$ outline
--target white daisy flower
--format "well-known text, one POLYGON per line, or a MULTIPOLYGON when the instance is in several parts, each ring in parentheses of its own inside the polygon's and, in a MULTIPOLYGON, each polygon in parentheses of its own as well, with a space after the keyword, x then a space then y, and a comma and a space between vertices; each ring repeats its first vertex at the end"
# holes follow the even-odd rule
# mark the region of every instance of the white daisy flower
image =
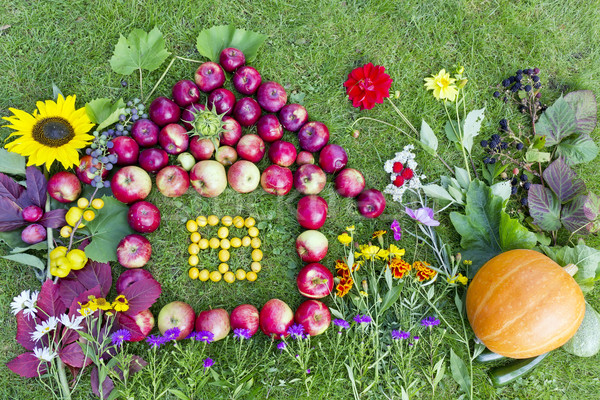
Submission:
POLYGON ((57 354, 56 352, 52 352, 49 348, 37 348, 37 347, 33 349, 34 355, 40 360, 49 362, 53 360, 56 356, 57 358, 57 354))
POLYGON ((32 339, 37 342, 44 336, 50 332, 56 329, 58 323, 58 319, 52 315, 48 320, 43 322, 35 327, 36 331, 31 334, 32 339))
POLYGON ((66 327, 73 330, 78 330, 82 329, 81 322, 83 321, 83 317, 72 316, 71 318, 66 314, 62 314, 60 317, 60 322, 66 327))
POLYGON ((27 305, 30 300, 30 290, 25 290, 21 292, 21 294, 13 298, 13 302, 10 303, 11 310, 14 315, 16 315, 19 311, 24 310, 27 306, 27 305))

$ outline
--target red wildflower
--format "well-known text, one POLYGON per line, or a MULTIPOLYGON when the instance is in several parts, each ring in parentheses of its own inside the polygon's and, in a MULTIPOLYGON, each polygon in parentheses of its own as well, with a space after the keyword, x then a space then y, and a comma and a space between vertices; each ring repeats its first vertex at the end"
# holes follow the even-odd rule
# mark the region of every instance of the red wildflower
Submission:
POLYGON ((403 164, 400 162, 395 162, 393 165, 393 173, 400 174, 403 168, 403 164))
POLYGON ((362 109, 370 109, 374 107, 375 103, 383 104, 383 99, 389 97, 389 90, 393 81, 389 75, 385 73, 385 67, 381 66, 374 66, 371 62, 361 67, 354 69, 348 76, 348 80, 343 84, 346 88, 349 98, 352 102, 354 107, 359 107, 362 109))
POLYGON ((414 175, 414 171, 409 168, 406 168, 401 172, 401 176, 406 180, 410 180, 414 175))
POLYGON ((394 180, 393 184, 397 187, 401 187, 404 183, 404 181, 405 181, 403 177, 399 175, 398 174, 394 180))

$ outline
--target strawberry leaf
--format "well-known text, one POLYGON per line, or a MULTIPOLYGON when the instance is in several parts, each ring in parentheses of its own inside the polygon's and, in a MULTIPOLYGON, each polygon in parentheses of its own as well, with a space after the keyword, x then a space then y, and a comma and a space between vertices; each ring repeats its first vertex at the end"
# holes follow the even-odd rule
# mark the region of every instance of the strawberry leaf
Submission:
POLYGON ((170 54, 165 48, 165 44, 163 36, 159 29, 156 27, 149 32, 145 32, 140 29, 134 29, 127 38, 121 35, 118 42, 115 47, 110 63, 111 67, 117 74, 128 75, 139 69, 144 69, 148 71, 152 71, 158 68, 170 54))
POLYGON ((133 233, 127 221, 128 206, 120 202, 113 197, 103 196, 104 204, 103 209, 98 212, 98 216, 93 220, 87 223, 86 226, 90 233, 91 241, 85 249, 86 255, 91 259, 96 261, 105 263, 111 261, 117 261, 116 249, 121 238, 133 233))
POLYGON ((151 307, 160 296, 161 292, 161 286, 155 279, 142 279, 127 287, 122 293, 128 301, 129 308, 126 314, 132 316, 151 307))
POLYGON ((45 374, 47 370, 45 362, 43 363, 35 356, 33 352, 28 352, 22 354, 18 356, 7 364, 7 367, 13 372, 21 376, 21 377, 30 378, 36 377, 45 374))
POLYGON ((219 56, 223 49, 231 47, 241 50, 244 54, 247 63, 255 59, 259 48, 263 44, 267 37, 266 35, 244 30, 245 29, 237 29, 231 25, 217 26, 201 31, 197 38, 197 49, 201 55, 215 62, 219 62, 219 56))

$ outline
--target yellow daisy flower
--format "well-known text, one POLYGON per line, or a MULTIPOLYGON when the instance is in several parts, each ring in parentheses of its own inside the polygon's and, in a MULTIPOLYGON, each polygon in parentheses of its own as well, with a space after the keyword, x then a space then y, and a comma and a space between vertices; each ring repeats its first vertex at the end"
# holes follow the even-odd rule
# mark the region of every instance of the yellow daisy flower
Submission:
POLYGON ((397 258, 404 256, 405 252, 405 249, 401 249, 396 246, 397 245, 391 244, 389 248, 389 252, 394 258, 399 257, 397 258))
POLYGON ((16 136, 20 137, 4 146, 8 151, 17 153, 28 158, 27 166, 34 165, 39 166, 44 164, 49 171, 54 161, 58 161, 66 169, 79 165, 79 155, 78 150, 86 147, 94 137, 86 133, 94 126, 85 112, 85 108, 75 109, 76 96, 69 96, 65 99, 61 94, 56 101, 48 100, 44 102, 40 101, 36 103, 37 109, 31 114, 21 110, 9 108, 14 115, 2 118, 11 124, 6 127, 16 130, 9 137, 16 136))
POLYGON ((455 78, 451 78, 449 73, 442 69, 437 75, 433 75, 430 77, 424 78, 425 82, 425 89, 433 91, 433 96, 438 100, 442 99, 447 100, 453 102, 457 98, 458 90, 454 83, 456 80, 455 78))
POLYGON ((355 258, 362 257, 365 259, 372 259, 376 256, 380 249, 378 246, 370 245, 361 245, 359 246, 360 252, 355 252, 355 258))
POLYGON ((124 295, 118 295, 112 303, 112 308, 117 312, 124 312, 128 310, 129 308, 128 301, 125 297, 124 295))
POLYGON ((346 227, 346 229, 348 232, 352 232, 355 231, 355 226, 353 225, 346 227))
POLYGON ((342 244, 346 246, 352 242, 352 238, 346 233, 344 233, 338 236, 338 241, 342 244))
POLYGON ((387 231, 383 230, 377 230, 379 231, 375 231, 372 235, 372 239, 378 238, 383 236, 383 235, 387 233, 387 231))

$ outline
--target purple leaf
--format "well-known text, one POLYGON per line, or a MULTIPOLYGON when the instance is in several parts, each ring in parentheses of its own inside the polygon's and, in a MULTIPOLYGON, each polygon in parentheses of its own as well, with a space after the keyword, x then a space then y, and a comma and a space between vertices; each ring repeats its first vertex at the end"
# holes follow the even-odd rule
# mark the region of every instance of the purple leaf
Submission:
POLYGON ((45 213, 39 221, 42 226, 49 228, 58 229, 65 225, 66 225, 65 216, 68 210, 64 209, 56 209, 45 213))
POLYGON ((19 205, 23 208, 30 204, 25 205, 19 204, 25 201, 23 200, 20 202, 19 199, 25 190, 26 189, 8 176, 0 172, 0 197, 4 197, 13 202, 19 205))
POLYGON ((151 307, 160 296, 161 292, 161 286, 155 279, 143 279, 136 282, 125 289, 122 293, 128 301, 129 308, 126 314, 132 316, 151 307))
POLYGON ((59 290, 59 285, 54 283, 51 279, 47 279, 43 284, 38 297, 37 305, 39 308, 38 315, 43 321, 47 320, 49 316, 53 316, 57 317, 67 310, 60 297, 59 290))
POLYGON ((132 359, 130 366, 130 374, 132 374, 138 372, 144 367, 148 364, 142 357, 133 354, 132 359))
POLYGON ((590 90, 580 90, 571 92, 564 96, 564 100, 571 105, 575 113, 576 129, 576 133, 589 134, 594 130, 597 123, 597 104, 595 94, 590 90))
POLYGON ((586 191, 586 187, 584 183, 566 163, 563 158, 558 158, 545 169, 543 173, 543 178, 557 196, 561 203, 565 203, 573 199, 586 191))
POLYGON ((110 265, 107 263, 101 263, 89 260, 85 267, 79 270, 73 272, 74 277, 87 289, 91 289, 99 285, 101 292, 101 297, 105 297, 108 293, 112 285, 112 278, 110 265))
POLYGON ((131 341, 135 342, 143 340, 146 336, 141 331, 139 327, 132 316, 122 313, 118 313, 118 323, 121 329, 127 329, 131 334, 131 341))
POLYGON ((59 280, 59 294, 62 301, 65 306, 70 306, 73 300, 79 296, 79 295, 87 290, 81 283, 79 283, 76 279, 72 273, 65 278, 59 280))
POLYGON ((587 200, 584 204, 584 212, 586 216, 589 220, 596 220, 600 213, 600 198, 592 192, 587 193, 587 200))
POLYGON ((533 219, 533 223, 542 229, 548 231, 553 231, 557 230, 561 227, 560 214, 560 204, 558 200, 554 195, 550 189, 546 188, 539 184, 534 184, 530 186, 528 194, 529 213, 533 219))
POLYGON ((561 220, 566 229, 572 232, 576 232, 583 235, 589 234, 593 225, 592 223, 595 217, 590 219, 586 213, 586 203, 591 200, 589 198, 586 194, 585 196, 580 196, 563 206, 561 214, 561 220))
POLYGON ((35 167, 31 166, 26 168, 26 175, 27 191, 29 199, 32 204, 37 206, 41 208, 44 208, 46 202, 47 194, 47 183, 46 179, 41 171, 35 167))
MULTIPOLYGON (((99 384, 99 377, 98 370, 96 366, 94 366, 91 372, 91 376, 90 376, 92 391, 96 396, 100 397, 99 384)), ((107 376, 104 380, 102 384, 103 394, 103 398, 107 398, 114 388, 114 384, 112 379, 107 376)))
POLYGON ((35 332, 35 327, 38 321, 38 318, 32 318, 25 316, 23 311, 19 311, 16 316, 17 327, 16 340, 20 344, 26 349, 32 351, 36 346, 35 342, 31 338, 31 333, 35 332))
POLYGON ((21 376, 21 377, 30 378, 36 377, 45 374, 47 369, 45 362, 43 363, 35 356, 33 352, 28 352, 20 355, 11 361, 7 363, 7 367, 13 372, 21 376))
POLYGON ((0 231, 8 231, 15 230, 27 224, 22 217, 22 211, 18 204, 12 201, 6 197, 0 197, 0 231))
POLYGON ((78 368, 82 368, 91 364, 92 362, 91 358, 86 357, 79 343, 78 342, 74 342, 60 349, 59 354, 61 360, 66 364, 72 367, 78 368))
POLYGON ((536 124, 536 136, 545 136, 546 138, 545 146, 547 147, 555 145, 559 143, 565 138, 575 133, 577 128, 575 117, 575 113, 569 103, 561 96, 549 107, 543 113, 536 124))

